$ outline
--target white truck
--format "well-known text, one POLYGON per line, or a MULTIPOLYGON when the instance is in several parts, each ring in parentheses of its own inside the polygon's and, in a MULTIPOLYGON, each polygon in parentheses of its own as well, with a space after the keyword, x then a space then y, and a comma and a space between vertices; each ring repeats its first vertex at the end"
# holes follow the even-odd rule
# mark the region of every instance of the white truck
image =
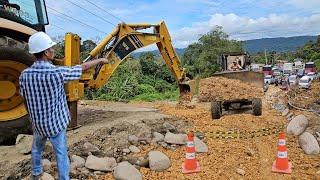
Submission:
POLYGON ((293 63, 284 63, 283 66, 283 74, 287 76, 289 76, 292 72, 293 74, 293 63))

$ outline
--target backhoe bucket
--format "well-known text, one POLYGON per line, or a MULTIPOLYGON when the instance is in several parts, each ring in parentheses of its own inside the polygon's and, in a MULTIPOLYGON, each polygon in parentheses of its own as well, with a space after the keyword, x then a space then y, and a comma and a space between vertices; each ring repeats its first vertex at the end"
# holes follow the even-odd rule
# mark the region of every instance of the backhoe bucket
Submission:
POLYGON ((252 71, 226 71, 224 72, 216 73, 212 76, 223 77, 233 79, 238 79, 242 81, 253 85, 259 88, 263 88, 264 84, 264 77, 263 73, 256 72, 252 71))
POLYGON ((182 102, 191 102, 192 96, 192 91, 191 91, 192 89, 189 83, 190 82, 185 82, 180 84, 179 83, 179 88, 180 92, 179 101, 182 102))

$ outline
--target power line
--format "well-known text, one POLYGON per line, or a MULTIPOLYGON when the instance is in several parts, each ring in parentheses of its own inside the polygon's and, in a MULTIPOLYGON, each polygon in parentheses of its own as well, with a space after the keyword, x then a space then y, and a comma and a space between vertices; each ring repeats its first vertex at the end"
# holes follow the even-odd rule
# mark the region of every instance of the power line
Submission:
POLYGON ((123 20, 117 17, 111 13, 97 5, 92 2, 88 0, 84 0, 87 2, 99 9, 103 11, 117 19, 121 21, 121 22, 125 22, 123 20))
POLYGON ((48 25, 51 26, 52 26, 64 31, 67 31, 65 29, 59 26, 52 24, 48 25))
POLYGON ((90 25, 83 22, 68 15, 58 11, 55 9, 47 6, 47 8, 48 8, 53 11, 63 16, 65 16, 77 22, 78 22, 83 25, 91 28, 102 33, 107 34, 109 33, 100 30, 90 25))
POLYGON ((76 6, 89 13, 95 16, 96 17, 97 17, 105 22, 115 26, 117 26, 111 22, 106 20, 103 18, 99 16, 94 13, 93 13, 90 11, 84 8, 77 4, 76 4, 73 2, 69 0, 65 0, 68 2, 74 5, 75 6, 76 6))

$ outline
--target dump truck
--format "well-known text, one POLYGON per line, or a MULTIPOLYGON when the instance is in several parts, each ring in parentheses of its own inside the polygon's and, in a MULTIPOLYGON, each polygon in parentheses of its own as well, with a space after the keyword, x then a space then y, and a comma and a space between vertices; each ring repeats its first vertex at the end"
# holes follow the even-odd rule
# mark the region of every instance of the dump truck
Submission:
MULTIPOLYGON (((214 74, 212 77, 222 77, 224 78, 238 80, 242 82, 250 84, 252 86, 252 90, 245 90, 245 95, 238 94, 237 91, 240 91, 242 89, 236 89, 233 97, 229 97, 227 98, 223 97, 219 99, 216 99, 211 102, 211 113, 213 119, 218 119, 223 115, 223 110, 227 111, 232 110, 238 110, 244 108, 244 107, 252 109, 252 114, 259 117, 262 113, 262 104, 261 97, 256 97, 246 96, 256 89, 262 90, 264 86, 264 74, 260 72, 256 72, 249 70, 251 62, 250 57, 247 53, 237 52, 231 53, 223 53, 219 59, 221 70, 220 72, 214 74), (240 69, 235 71, 231 71, 228 67, 232 66, 230 64, 235 62, 242 67, 240 69)), ((223 94, 218 91, 217 94, 223 94)), ((224 90, 220 88, 220 92, 224 90)))
MULTIPOLYGON (((14 4, 7 1, 0 1, 0 104, 0 143, 4 143, 8 141, 14 141, 17 135, 23 133, 27 133, 31 131, 29 117, 23 99, 19 91, 19 76, 24 69, 32 65, 35 59, 33 55, 29 54, 27 43, 30 36, 38 31, 45 31, 45 26, 49 24, 44 0, 31 0, 27 1, 18 1, 14 4)), ((121 23, 116 26, 113 31, 104 38, 88 55, 84 62, 100 57, 108 58, 110 63, 98 66, 84 72, 80 80, 69 82, 65 87, 71 118, 70 128, 77 126, 77 104, 78 100, 84 97, 84 89, 96 89, 101 87, 107 83, 109 79, 117 68, 129 54, 138 49, 152 44, 156 44, 167 66, 170 70, 175 78, 180 89, 181 95, 191 92, 188 83, 188 79, 181 65, 179 58, 172 45, 170 35, 164 21, 154 24, 131 24, 121 23), (151 32, 143 31, 151 28, 151 32)), ((80 47, 81 39, 78 35, 71 33, 67 33, 64 40, 65 44, 65 59, 54 61, 55 65, 71 66, 81 64, 80 59, 80 47)))

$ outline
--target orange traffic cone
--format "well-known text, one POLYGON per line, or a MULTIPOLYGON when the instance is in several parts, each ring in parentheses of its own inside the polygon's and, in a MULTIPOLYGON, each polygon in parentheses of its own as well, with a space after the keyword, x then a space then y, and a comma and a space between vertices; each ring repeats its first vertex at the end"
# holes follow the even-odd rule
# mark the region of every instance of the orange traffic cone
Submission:
POLYGON ((192 132, 191 131, 188 135, 187 145, 186 150, 186 157, 185 161, 182 165, 182 173, 184 174, 200 172, 200 166, 198 162, 195 157, 195 147, 193 137, 194 137, 192 132))
POLYGON ((278 152, 276 161, 273 163, 272 168, 272 172, 283 173, 291 174, 292 170, 292 164, 288 161, 286 145, 285 136, 284 132, 280 132, 279 136, 278 147, 278 152))

